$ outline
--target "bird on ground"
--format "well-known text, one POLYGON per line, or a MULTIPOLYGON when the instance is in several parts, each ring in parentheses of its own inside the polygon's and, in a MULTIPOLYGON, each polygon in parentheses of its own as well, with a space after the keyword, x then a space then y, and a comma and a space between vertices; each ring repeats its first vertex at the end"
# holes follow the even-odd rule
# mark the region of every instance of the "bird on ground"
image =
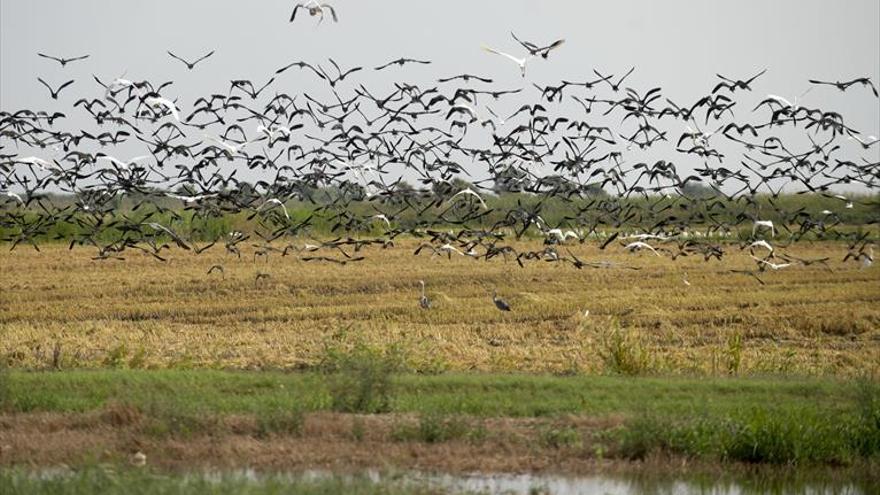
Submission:
POLYGON ((86 55, 75 57, 67 58, 61 57, 57 57, 40 53, 37 53, 38 56, 48 59, 54 60, 60 63, 61 66, 64 67, 69 63, 76 61, 87 59, 90 55, 86 55))
POLYGON ((497 291, 493 288, 492 297, 493 302, 497 308, 501 311, 511 311, 511 309, 507 302, 497 296, 497 291))
POLYGON ((425 282, 421 280, 419 282, 421 286, 421 295, 419 301, 419 306, 423 309, 430 309, 431 303, 429 299, 426 295, 425 288, 425 282))
POLYGON ((167 51, 168 55, 177 60, 185 64, 189 70, 193 70, 196 64, 212 56, 216 52, 212 49, 210 52, 195 60, 190 62, 180 57, 169 51, 167 51))

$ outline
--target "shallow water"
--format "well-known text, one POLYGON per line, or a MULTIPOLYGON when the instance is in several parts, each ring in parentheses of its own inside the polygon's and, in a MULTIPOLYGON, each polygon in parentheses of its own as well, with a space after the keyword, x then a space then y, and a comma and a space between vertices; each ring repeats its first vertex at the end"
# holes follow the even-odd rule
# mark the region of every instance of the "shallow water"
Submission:
MULTIPOLYGON (((631 495, 651 494, 662 495, 750 495, 754 494, 797 495, 867 495, 877 493, 876 489, 866 485, 838 481, 821 482, 817 481, 803 482, 791 479, 744 478, 719 480, 711 479, 660 479, 656 477, 633 475, 596 475, 580 476, 488 473, 475 473, 460 475, 408 471, 400 472, 386 472, 375 470, 368 470, 358 474, 342 476, 353 479, 366 478, 375 483, 384 482, 407 486, 436 488, 449 493, 467 493, 515 495, 580 495, 584 494, 631 495)), ((314 481, 341 476, 328 471, 313 470, 300 473, 285 475, 291 479, 314 481)), ((239 476, 254 481, 260 480, 263 476, 251 470, 237 472, 233 477, 239 476)), ((216 474, 216 480, 228 479, 229 473, 216 474)))

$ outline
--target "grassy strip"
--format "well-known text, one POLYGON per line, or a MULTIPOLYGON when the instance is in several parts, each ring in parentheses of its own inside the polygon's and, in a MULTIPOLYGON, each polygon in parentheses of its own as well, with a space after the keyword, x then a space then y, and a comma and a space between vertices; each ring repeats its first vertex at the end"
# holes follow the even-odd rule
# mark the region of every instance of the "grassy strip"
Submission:
MULTIPOLYGON (((851 410, 860 390, 855 384, 828 379, 756 378, 678 378, 598 376, 576 376, 472 374, 444 374, 440 375, 394 375, 386 412, 461 414, 484 417, 537 417, 570 414, 598 416, 621 414, 632 415, 643 413, 673 417, 690 414, 728 415, 737 411, 755 407, 837 414, 851 410)), ((6 371, 4 407, 7 411, 28 412, 36 411, 81 412, 99 410, 111 403, 123 402, 142 408, 158 403, 171 403, 180 411, 201 411, 219 414, 257 413, 279 409, 311 411, 330 410, 340 401, 331 392, 337 376, 317 373, 249 372, 203 370, 74 370, 62 372, 28 372, 6 371)), ((355 376, 353 388, 364 379, 355 376)), ((346 412, 371 412, 375 411, 350 409, 346 412)))
POLYGON ((167 476, 129 469, 118 471, 108 468, 95 467, 82 470, 66 475, 47 477, 33 476, 24 471, 0 470, 0 492, 12 494, 93 495, 127 495, 163 493, 185 494, 246 495, 296 494, 301 495, 334 495, 343 493, 357 495, 384 495, 435 494, 444 493, 435 488, 431 489, 414 485, 389 482, 374 482, 365 477, 335 477, 313 480, 299 479, 291 477, 269 476, 251 480, 241 476, 167 476))

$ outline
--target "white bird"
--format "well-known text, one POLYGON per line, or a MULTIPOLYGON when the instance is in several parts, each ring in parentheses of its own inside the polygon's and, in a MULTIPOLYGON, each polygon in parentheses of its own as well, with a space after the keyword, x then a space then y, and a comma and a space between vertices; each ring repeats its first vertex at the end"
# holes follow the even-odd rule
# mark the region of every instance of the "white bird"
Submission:
POLYGON ((182 201, 188 204, 196 203, 202 200, 218 196, 218 193, 196 195, 186 196, 182 195, 178 195, 170 193, 166 193, 166 196, 182 201))
POLYGON ((766 240, 759 240, 754 242, 747 246, 750 250, 750 252, 753 252, 754 248, 761 247, 768 249, 770 253, 774 253, 774 249, 766 240))
POLYGON ((389 229, 390 227, 391 229, 391 223, 387 216, 383 214, 376 214, 378 215, 374 215, 370 218, 380 220, 385 222, 389 229))
POLYGON ((753 259, 760 265, 762 264, 774 270, 779 270, 791 266, 791 263, 785 263, 777 264, 758 258, 754 256, 750 255, 752 259, 753 259))
POLYGON ((236 154, 240 152, 245 146, 251 143, 250 141, 245 141, 241 143, 231 144, 223 139, 206 134, 202 135, 208 139, 218 144, 222 148, 230 154, 236 154))
POLYGON ((864 140, 857 135, 859 134, 852 134, 847 138, 850 140, 856 140, 863 148, 867 149, 880 141, 876 136, 870 135, 864 140))
POLYGON ((462 195, 468 195, 476 198, 486 210, 488 207, 481 197, 474 191, 469 188, 467 188, 458 192, 448 199, 448 203, 452 203, 457 198, 462 195))
POLYGON ((111 81, 106 87, 105 92, 105 98, 109 98, 115 93, 123 89, 128 88, 137 88, 134 82, 130 80, 123 78, 124 74, 111 81))
POLYGON ((560 242, 565 242, 570 238, 579 239, 578 234, 571 230, 566 231, 564 232, 558 228, 548 230, 545 234, 548 237, 554 237, 560 242))
POLYGON ((450 244, 448 243, 447 243, 437 248, 437 251, 441 251, 446 252, 450 257, 452 253, 460 254, 458 255, 465 256, 465 253, 462 252, 450 244))
POLYGON ((149 158, 149 156, 137 156, 130 159, 126 161, 121 160, 109 155, 103 154, 98 155, 95 160, 105 160, 109 161, 117 166, 126 170, 130 169, 130 166, 139 161, 149 158))
POLYGON ((505 57, 512 61, 518 65, 520 69, 522 77, 525 77, 526 73, 526 63, 535 57, 532 55, 522 58, 518 58, 512 55, 494 49, 485 45, 481 47, 486 51, 505 57))
POLYGON ((29 157, 19 158, 15 160, 16 162, 38 167, 44 170, 50 170, 55 171, 60 169, 58 165, 54 163, 38 157, 34 156, 27 156, 29 157))
POLYGON ((773 222, 769 220, 755 220, 752 233, 753 237, 757 231, 759 227, 768 228, 771 230, 771 236, 775 236, 776 231, 773 222))
POLYGON ((167 109, 178 122, 180 122, 180 117, 179 112, 174 103, 170 100, 166 98, 158 97, 148 97, 144 99, 144 103, 152 109, 156 109, 157 107, 161 107, 167 109))
POLYGON ((18 202, 22 205, 24 205, 24 202, 21 197, 17 194, 10 191, 5 191, 1 193, 0 194, 1 195, 6 196, 18 202))
POLYGON ((647 249, 651 251, 659 257, 661 256, 653 247, 646 243, 639 241, 637 241, 624 246, 624 248, 632 253, 633 253, 642 249, 647 249))
POLYGON ((275 205, 271 208, 279 207, 282 209, 285 216, 289 221, 290 217, 286 208, 286 207, 282 201, 276 198, 270 198, 263 203, 257 210, 258 211, 262 210, 265 206, 271 203, 275 205))

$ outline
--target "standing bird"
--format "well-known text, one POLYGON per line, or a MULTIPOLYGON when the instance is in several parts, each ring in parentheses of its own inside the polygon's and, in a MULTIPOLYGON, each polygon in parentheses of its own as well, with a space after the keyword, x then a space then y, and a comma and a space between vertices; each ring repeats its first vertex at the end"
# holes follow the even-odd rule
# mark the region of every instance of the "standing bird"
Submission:
POLYGON ((419 306, 423 309, 431 309, 431 303, 425 292, 425 282, 421 280, 419 282, 421 286, 421 295, 419 299, 419 306))
POLYGON ((511 311, 511 309, 507 302, 497 296, 497 292, 494 288, 492 294, 492 298, 494 305, 501 311, 511 311))

